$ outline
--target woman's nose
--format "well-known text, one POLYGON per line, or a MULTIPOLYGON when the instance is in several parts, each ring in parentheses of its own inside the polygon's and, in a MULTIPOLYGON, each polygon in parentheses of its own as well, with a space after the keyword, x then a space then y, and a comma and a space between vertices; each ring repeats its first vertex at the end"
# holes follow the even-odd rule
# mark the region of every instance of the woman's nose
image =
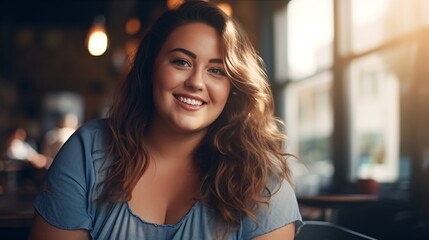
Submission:
POLYGON ((185 87, 191 89, 195 91, 202 91, 204 88, 204 82, 203 75, 201 70, 194 70, 186 80, 184 83, 185 87))

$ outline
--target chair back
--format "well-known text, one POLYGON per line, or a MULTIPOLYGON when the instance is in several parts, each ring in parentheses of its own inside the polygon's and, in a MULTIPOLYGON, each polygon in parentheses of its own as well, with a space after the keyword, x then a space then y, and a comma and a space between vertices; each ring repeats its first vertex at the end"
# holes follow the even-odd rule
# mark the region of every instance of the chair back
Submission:
POLYGON ((329 222, 317 221, 305 221, 303 226, 299 230, 294 240, 376 240, 376 239, 357 232, 335 224, 329 222))

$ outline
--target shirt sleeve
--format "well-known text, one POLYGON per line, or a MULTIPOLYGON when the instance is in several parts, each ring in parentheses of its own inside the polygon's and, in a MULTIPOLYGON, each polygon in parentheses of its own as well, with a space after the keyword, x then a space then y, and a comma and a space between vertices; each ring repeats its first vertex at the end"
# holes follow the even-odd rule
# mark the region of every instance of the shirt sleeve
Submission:
POLYGON ((262 204, 256 213, 258 223, 256 223, 248 217, 245 217, 242 223, 243 233, 243 239, 249 240, 261 235, 266 234, 285 226, 291 223, 295 223, 295 233, 302 224, 302 219, 299 210, 295 192, 287 181, 284 181, 281 185, 280 189, 272 195, 268 205, 262 204))
POLYGON ((34 203, 35 210, 49 223, 56 227, 63 229, 92 229, 92 221, 91 212, 92 204, 91 193, 95 180, 94 166, 92 159, 92 145, 94 132, 86 129, 78 129, 62 147, 49 169, 34 203))

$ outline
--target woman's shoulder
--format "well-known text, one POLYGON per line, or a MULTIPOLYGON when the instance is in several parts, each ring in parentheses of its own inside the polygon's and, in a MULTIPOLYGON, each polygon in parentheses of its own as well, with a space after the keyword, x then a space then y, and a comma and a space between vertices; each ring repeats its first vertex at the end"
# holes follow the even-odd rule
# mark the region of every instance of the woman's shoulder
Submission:
POLYGON ((295 193, 293 186, 290 180, 284 179, 280 180, 273 180, 269 182, 269 186, 268 187, 272 192, 276 192, 278 191, 294 195, 295 193))
POLYGON ((101 119, 97 119, 91 120, 85 123, 76 130, 75 135, 78 135, 84 141, 91 141, 95 140, 100 141, 104 140, 108 137, 110 132, 108 123, 108 119, 104 118, 99 118, 101 119))
POLYGON ((278 207, 282 208, 288 206, 286 205, 290 205, 294 206, 297 202, 295 191, 292 184, 289 180, 286 179, 278 180, 271 179, 267 187, 267 189, 269 192, 269 199, 270 205, 274 205, 274 208, 278 207))
POLYGON ((250 239, 273 231, 290 223, 295 223, 296 228, 301 225, 301 217, 295 193, 291 183, 287 180, 279 180, 272 178, 268 185, 267 188, 269 192, 268 204, 262 204, 259 209, 255 212, 257 220, 257 223, 248 217, 244 218, 243 223, 243 234, 245 239, 250 239))
POLYGON ((81 152, 84 156, 91 156, 95 154, 98 156, 100 150, 106 149, 109 142, 110 137, 108 123, 106 119, 95 119, 87 122, 80 126, 65 143, 62 147, 58 154, 56 158, 67 158, 67 156, 75 156, 81 152))
POLYGON ((94 119, 86 122, 81 126, 78 128, 77 132, 85 133, 96 132, 104 132, 108 131, 109 127, 108 126, 108 119, 104 118, 97 118, 99 119, 94 119))

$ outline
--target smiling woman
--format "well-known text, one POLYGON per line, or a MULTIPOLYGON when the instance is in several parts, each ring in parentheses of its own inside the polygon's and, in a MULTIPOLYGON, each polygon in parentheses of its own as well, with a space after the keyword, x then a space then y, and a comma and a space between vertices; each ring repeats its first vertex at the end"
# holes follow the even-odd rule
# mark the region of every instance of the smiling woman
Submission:
POLYGON ((222 50, 222 41, 220 36, 213 27, 203 23, 191 23, 179 27, 171 33, 165 42, 158 55, 155 61, 154 70, 153 89, 155 108, 154 120, 152 124, 152 129, 157 128, 157 125, 161 124, 160 128, 173 132, 178 130, 198 132, 201 138, 206 134, 207 127, 216 120, 224 108, 229 95, 231 84, 224 72, 222 50))
POLYGON ((190 1, 162 15, 143 39, 129 75, 119 88, 108 118, 93 121, 84 125, 69 139, 52 164, 35 203, 36 213, 30 239, 275 239, 292 239, 301 222, 295 195, 290 183, 289 169, 284 158, 289 155, 283 152, 284 137, 279 130, 279 121, 274 117, 272 96, 262 63, 240 26, 218 8, 204 1, 190 1))

